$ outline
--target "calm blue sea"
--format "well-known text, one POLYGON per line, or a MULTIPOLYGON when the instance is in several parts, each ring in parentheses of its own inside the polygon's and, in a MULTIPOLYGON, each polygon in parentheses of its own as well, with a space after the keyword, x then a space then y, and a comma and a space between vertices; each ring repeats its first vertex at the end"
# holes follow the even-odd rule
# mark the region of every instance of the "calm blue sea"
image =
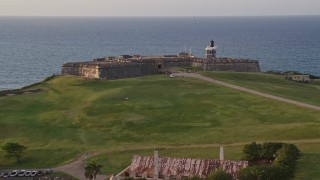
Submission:
POLYGON ((291 16, 289 17, 162 17, 58 17, 0 17, 0 89, 18 88, 41 80, 46 77, 60 72, 61 64, 72 61, 82 61, 109 55, 132 54, 153 55, 176 54, 187 49, 197 56, 204 57, 204 49, 210 40, 214 39, 218 47, 217 55, 221 57, 232 57, 249 58, 259 60, 263 71, 272 70, 295 70, 320 76, 320 16, 291 16))

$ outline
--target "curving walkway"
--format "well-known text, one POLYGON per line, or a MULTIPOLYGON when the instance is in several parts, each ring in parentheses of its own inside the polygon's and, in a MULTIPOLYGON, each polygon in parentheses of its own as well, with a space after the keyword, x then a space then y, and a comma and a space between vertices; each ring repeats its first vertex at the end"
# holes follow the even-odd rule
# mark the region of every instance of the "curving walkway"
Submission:
POLYGON ((213 79, 203 76, 199 74, 193 73, 176 73, 175 76, 180 77, 191 77, 203 80, 216 84, 220 85, 237 90, 249 93, 260 96, 265 97, 283 102, 296 105, 299 106, 316 110, 320 110, 320 107, 318 106, 305 103, 289 99, 261 92, 243 87, 235 85, 221 81, 213 79))

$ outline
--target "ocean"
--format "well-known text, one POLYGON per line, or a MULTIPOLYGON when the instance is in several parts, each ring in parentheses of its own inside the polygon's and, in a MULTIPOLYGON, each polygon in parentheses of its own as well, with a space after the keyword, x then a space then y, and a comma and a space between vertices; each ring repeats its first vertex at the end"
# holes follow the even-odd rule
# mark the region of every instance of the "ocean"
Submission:
POLYGON ((199 57, 204 57, 204 50, 210 40, 214 40, 218 48, 217 57, 228 57, 247 58, 259 60, 262 71, 274 70, 281 71, 293 70, 320 76, 320 16, 272 16, 270 17, 0 17, 0 90, 18 88, 40 81, 50 75, 60 73, 62 63, 77 61, 85 61, 104 56, 117 56, 123 54, 157 55, 174 54, 187 50, 199 57))

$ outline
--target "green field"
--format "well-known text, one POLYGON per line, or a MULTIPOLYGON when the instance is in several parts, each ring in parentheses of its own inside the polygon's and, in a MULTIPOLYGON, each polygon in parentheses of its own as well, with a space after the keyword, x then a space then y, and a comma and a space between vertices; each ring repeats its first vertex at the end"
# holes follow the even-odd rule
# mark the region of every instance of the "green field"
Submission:
POLYGON ((239 73, 231 72, 227 73, 223 72, 203 72, 202 74, 206 76, 234 84, 250 88, 258 91, 267 93, 291 99, 320 106, 320 80, 314 80, 309 84, 300 83, 287 80, 286 81, 284 75, 276 75, 261 73, 260 74, 254 73, 239 73))
MULTIPOLYGON (((298 173, 299 177, 320 177, 320 112, 252 95, 212 84, 192 78, 170 78, 164 75, 106 81, 90 80, 74 77, 58 77, 28 88, 42 88, 40 93, 0 97, 0 143, 11 142, 16 142, 26 145, 28 149, 24 157, 24 161, 17 165, 13 158, 6 157, 4 152, 0 152, 0 168, 6 168, 19 167, 23 168, 44 167, 52 167, 66 163, 85 152, 94 151, 106 152, 97 157, 105 167, 103 171, 109 174, 114 173, 128 165, 134 153, 151 154, 154 146, 159 147, 161 155, 186 157, 217 158, 218 150, 214 145, 223 144, 231 148, 226 148, 226 157, 232 159, 240 159, 243 144, 255 141, 288 141, 297 144, 305 155, 300 161, 298 173)), ((261 74, 243 74, 244 78, 253 79, 250 83, 254 85, 254 78, 263 79, 264 75, 268 82, 268 86, 273 85, 291 89, 296 88, 300 91, 306 91, 308 95, 315 94, 314 98, 303 102, 318 104, 320 100, 319 93, 320 84, 310 84, 301 89, 301 84, 289 82, 290 88, 286 84, 278 83, 277 77, 261 74)), ((221 74, 214 73, 205 75, 228 79, 228 81, 235 81, 229 73, 221 74)), ((281 96, 290 96, 284 91, 280 91, 281 96)), ((259 79, 255 86, 263 88, 259 79)))

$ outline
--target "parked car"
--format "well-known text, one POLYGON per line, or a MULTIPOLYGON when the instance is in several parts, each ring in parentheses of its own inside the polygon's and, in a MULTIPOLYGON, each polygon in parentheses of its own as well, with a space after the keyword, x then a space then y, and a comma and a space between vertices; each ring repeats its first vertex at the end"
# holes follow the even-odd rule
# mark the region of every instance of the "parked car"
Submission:
POLYGON ((43 176, 45 174, 42 170, 38 170, 37 173, 38 176, 43 176))
POLYGON ((20 170, 13 170, 12 172, 11 170, 10 177, 14 177, 18 175, 19 171, 20 170))
POLYGON ((23 177, 25 175, 26 171, 27 170, 20 170, 20 172, 18 174, 19 177, 23 177))
POLYGON ((47 169, 46 172, 46 174, 50 174, 54 171, 51 169, 47 169))
POLYGON ((10 173, 8 172, 4 172, 3 176, 1 176, 5 178, 10 176, 10 173))
POLYGON ((0 172, 0 177, 2 177, 4 173, 5 172, 0 172))
POLYGON ((27 177, 31 175, 31 171, 26 171, 24 175, 25 176, 27 177))
POLYGON ((37 175, 38 171, 32 171, 30 175, 31 176, 33 177, 37 175))

